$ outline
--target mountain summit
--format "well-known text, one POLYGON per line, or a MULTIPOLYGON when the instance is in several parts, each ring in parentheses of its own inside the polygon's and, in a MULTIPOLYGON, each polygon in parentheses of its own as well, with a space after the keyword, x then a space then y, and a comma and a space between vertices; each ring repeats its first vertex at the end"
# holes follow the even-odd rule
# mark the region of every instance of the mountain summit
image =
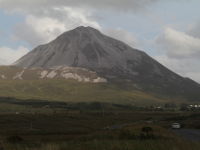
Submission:
POLYGON ((200 96, 200 85, 192 80, 182 77, 171 71, 159 63, 142 51, 132 48, 126 44, 120 41, 107 36, 95 29, 90 27, 82 27, 82 26, 72 30, 64 33, 51 42, 47 44, 38 46, 33 50, 29 53, 20 59, 15 63, 16 66, 26 68, 32 68, 37 67, 47 69, 53 67, 59 66, 63 66, 85 68, 92 71, 105 78, 111 82, 121 82, 125 84, 128 83, 132 84, 136 88, 149 92, 164 94, 168 96, 176 96, 186 98, 184 99, 197 100, 200 96))

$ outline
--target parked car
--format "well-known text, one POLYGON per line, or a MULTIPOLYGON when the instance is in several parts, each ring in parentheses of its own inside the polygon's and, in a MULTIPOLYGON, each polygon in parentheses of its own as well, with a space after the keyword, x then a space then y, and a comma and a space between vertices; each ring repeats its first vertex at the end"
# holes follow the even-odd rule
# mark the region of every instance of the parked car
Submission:
POLYGON ((181 128, 181 124, 179 123, 172 123, 171 128, 174 129, 180 129, 181 128))

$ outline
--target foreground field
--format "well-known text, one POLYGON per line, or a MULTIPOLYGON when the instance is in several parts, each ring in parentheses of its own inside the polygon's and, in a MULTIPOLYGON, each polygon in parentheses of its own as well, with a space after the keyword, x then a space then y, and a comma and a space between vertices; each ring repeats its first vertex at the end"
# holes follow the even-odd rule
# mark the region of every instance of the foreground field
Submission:
POLYGON ((89 111, 83 110, 79 110, 57 111, 58 112, 51 111, 47 111, 35 113, 30 112, 28 113, 0 113, 0 138, 2 147, 6 150, 147 150, 145 149, 152 150, 199 150, 200 146, 199 141, 186 140, 184 137, 179 136, 169 128, 172 122, 179 122, 186 128, 192 128, 199 131, 200 125, 200 116, 199 112, 185 112, 147 111, 119 110, 114 110, 110 111, 106 109, 101 111, 95 109, 89 111))
POLYGON ((75 141, 59 143, 43 144, 35 144, 38 146, 28 145, 30 146, 24 145, 6 145, 6 149, 9 150, 199 150, 200 144, 198 143, 191 142, 178 140, 144 140, 146 141, 138 140, 90 140, 92 141, 79 142, 75 142, 75 141))

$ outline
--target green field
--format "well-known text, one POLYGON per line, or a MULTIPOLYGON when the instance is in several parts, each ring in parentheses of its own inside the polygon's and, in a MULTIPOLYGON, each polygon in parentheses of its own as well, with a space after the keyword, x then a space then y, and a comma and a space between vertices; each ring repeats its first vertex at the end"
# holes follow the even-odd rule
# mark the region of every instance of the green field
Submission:
POLYGON ((34 99, 54 101, 73 102, 106 102, 124 104, 129 104, 143 106, 143 105, 162 104, 167 102, 171 102, 176 101, 176 103, 181 103, 185 102, 185 100, 172 97, 168 97, 168 98, 150 93, 137 90, 135 90, 132 86, 128 85, 123 87, 119 84, 101 83, 103 84, 86 83, 82 83, 71 80, 0 80, 0 97, 11 97, 19 99, 34 99))

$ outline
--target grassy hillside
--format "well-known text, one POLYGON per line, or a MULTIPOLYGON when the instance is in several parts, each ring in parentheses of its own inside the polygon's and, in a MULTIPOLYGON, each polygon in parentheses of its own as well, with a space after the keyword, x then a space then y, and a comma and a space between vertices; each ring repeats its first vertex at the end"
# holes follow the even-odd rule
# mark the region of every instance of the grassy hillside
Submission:
POLYGON ((164 98, 156 96, 136 90, 131 87, 119 87, 121 86, 116 84, 102 83, 97 84, 93 83, 82 83, 71 80, 54 80, 50 79, 48 80, 0 80, 0 97, 12 97, 20 99, 34 99, 54 101, 75 102, 106 102, 124 104, 149 105, 157 103, 159 104, 168 102, 174 100, 169 98, 164 98))

